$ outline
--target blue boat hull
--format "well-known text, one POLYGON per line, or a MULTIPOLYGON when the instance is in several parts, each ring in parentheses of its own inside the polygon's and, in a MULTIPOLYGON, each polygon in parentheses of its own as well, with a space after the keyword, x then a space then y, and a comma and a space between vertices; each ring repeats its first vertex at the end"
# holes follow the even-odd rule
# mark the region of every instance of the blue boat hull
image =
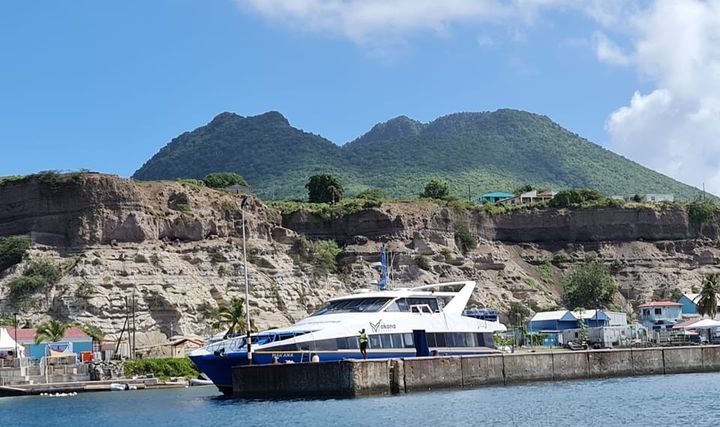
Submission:
MULTIPOLYGON (((213 354, 198 356, 190 356, 190 358, 200 371, 213 381, 220 391, 227 395, 232 394, 232 368, 250 364, 246 352, 233 352, 220 355, 213 354)), ((341 361, 347 359, 362 359, 359 350, 346 350, 348 351, 304 352, 289 352, 285 353, 269 352, 253 352, 252 364, 293 363, 310 362, 313 355, 318 356, 319 360, 323 362, 341 361)), ((390 352, 382 352, 368 351, 368 359, 406 358, 415 357, 415 349, 409 349, 390 352)), ((438 355, 444 356, 451 355, 455 356, 468 355, 494 354, 499 351, 492 349, 439 352, 438 355)))

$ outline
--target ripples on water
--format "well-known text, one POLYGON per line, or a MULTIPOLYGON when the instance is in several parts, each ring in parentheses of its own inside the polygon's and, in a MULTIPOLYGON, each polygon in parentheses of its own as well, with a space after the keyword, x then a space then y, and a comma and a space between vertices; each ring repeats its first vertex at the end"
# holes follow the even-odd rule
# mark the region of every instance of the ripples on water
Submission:
POLYGON ((720 373, 697 374, 531 384, 531 385, 417 393, 397 396, 349 399, 278 401, 246 401, 221 398, 212 387, 168 390, 89 393, 71 397, 29 397, 0 399, 0 427, 51 427, 204 426, 361 426, 365 427, 428 426, 438 427, 453 426, 473 427, 480 426, 649 426, 720 426, 720 373))

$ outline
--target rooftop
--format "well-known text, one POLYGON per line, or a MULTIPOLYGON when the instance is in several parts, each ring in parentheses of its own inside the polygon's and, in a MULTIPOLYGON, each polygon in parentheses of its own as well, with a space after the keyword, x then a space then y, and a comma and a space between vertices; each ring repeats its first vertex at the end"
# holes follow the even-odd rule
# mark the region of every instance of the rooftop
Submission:
MULTIPOLYGON (((34 342, 37 332, 37 328, 22 328, 17 330, 17 336, 14 328, 8 326, 7 330, 11 337, 17 341, 30 342, 34 342)), ((91 339, 88 335, 79 328, 75 327, 71 327, 66 330, 63 339, 91 339)))
POLYGON ((639 306, 639 308, 658 307, 666 307, 677 306, 679 307, 683 305, 681 304, 676 302, 670 301, 655 301, 651 302, 645 303, 639 306))

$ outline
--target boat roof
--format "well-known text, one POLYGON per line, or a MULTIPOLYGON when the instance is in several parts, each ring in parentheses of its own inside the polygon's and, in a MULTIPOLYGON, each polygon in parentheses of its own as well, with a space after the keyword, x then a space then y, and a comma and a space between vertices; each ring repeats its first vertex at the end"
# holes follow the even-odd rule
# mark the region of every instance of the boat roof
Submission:
POLYGON ((461 289, 454 291, 446 291, 434 290, 438 288, 463 286, 470 285, 475 286, 475 281, 458 281, 456 282, 450 282, 420 286, 408 288, 393 288, 385 290, 361 289, 352 294, 337 297, 329 299, 328 301, 334 301, 350 299, 367 298, 392 298, 412 296, 450 296, 454 297, 460 294, 461 289))

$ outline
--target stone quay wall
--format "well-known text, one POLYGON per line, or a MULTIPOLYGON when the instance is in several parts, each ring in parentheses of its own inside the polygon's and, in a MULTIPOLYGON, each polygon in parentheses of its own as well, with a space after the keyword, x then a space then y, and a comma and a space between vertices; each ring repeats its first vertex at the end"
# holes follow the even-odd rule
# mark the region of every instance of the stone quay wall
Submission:
POLYGON ((236 367, 233 371, 233 393, 237 398, 347 397, 404 393, 425 390, 506 385, 539 381, 554 381, 631 376, 720 371, 720 346, 685 347, 545 352, 467 356, 369 360, 349 360, 333 362, 263 365, 236 367))

